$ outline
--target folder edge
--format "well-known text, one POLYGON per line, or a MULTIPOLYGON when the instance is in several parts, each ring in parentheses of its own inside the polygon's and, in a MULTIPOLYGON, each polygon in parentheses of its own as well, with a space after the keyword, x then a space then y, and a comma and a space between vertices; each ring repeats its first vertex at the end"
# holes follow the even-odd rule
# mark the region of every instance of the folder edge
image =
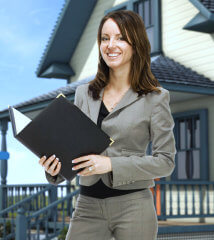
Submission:
POLYGON ((62 93, 59 94, 55 97, 58 98, 61 96, 65 98, 67 97, 62 93))
POLYGON ((114 142, 115 141, 111 138, 110 137, 111 143, 108 145, 111 146, 114 142))

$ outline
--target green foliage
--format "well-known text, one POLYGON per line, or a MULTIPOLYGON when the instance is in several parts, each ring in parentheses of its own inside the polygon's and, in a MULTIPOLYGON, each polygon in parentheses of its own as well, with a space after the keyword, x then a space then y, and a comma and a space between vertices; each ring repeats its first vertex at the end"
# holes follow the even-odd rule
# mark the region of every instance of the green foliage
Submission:
MULTIPOLYGON (((7 221, 5 225, 1 223, 0 226, 0 236, 2 239, 4 232, 5 231, 6 236, 11 233, 12 229, 11 222, 9 221, 7 221)), ((11 240, 15 240, 13 237, 11 240)))
POLYGON ((59 237, 58 235, 58 240, 65 240, 68 229, 68 227, 64 227, 61 231, 59 237))

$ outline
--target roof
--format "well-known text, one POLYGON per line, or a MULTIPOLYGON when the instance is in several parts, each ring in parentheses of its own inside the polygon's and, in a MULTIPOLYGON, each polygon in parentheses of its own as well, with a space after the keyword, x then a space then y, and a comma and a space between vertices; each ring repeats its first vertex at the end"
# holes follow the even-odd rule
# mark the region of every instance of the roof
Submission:
MULTIPOLYGON (((199 74, 190 68, 188 68, 181 64, 166 56, 160 55, 151 58, 151 68, 152 72, 159 81, 162 86, 169 90, 180 91, 196 92, 198 93, 214 95, 214 81, 213 81, 201 74, 199 74)), ((62 93, 67 96, 70 100, 74 100, 74 94, 77 87, 92 80, 94 76, 89 77, 79 81, 73 82, 64 87, 59 88, 46 94, 44 94, 13 106, 23 112, 26 112, 43 108, 60 93, 62 93)), ((0 111, 0 119, 4 117, 8 117, 8 109, 4 109, 3 111, 0 111)))
POLYGON ((209 87, 214 88, 214 81, 208 78, 203 75, 198 73, 176 61, 166 56, 160 55, 151 63, 151 68, 152 72, 155 76, 161 83, 165 83, 182 84, 186 86, 190 86, 209 87))
POLYGON ((214 13, 214 1, 212 0, 200 0, 200 1, 209 11, 214 13))
POLYGON ((48 42, 46 46, 38 67, 35 74, 39 77, 51 78, 51 77, 67 79, 75 73, 69 63, 72 56, 78 43, 84 29, 87 23, 96 4, 97 0, 89 0, 91 1, 80 0, 76 1, 72 0, 66 0, 57 20, 52 33, 48 42))
POLYGON ((183 29, 201 32, 208 33, 214 33, 214 0, 189 0, 199 11, 183 28, 183 29))

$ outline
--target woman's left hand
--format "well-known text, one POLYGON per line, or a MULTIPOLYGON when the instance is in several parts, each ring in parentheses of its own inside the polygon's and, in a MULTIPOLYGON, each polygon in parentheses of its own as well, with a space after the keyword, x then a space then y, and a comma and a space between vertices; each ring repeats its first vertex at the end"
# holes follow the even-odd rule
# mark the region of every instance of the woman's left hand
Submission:
POLYGON ((81 163, 72 168, 72 170, 77 170, 82 168, 86 168, 79 172, 78 175, 83 176, 88 176, 96 174, 101 174, 106 173, 112 171, 111 159, 109 157, 100 155, 96 155, 92 154, 93 155, 88 155, 77 158, 73 160, 72 159, 72 163, 81 163))

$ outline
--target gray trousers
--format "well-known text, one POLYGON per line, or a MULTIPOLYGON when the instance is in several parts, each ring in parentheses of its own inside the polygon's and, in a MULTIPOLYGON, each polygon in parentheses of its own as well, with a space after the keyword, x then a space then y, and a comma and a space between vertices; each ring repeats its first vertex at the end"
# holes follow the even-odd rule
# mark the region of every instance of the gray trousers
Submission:
POLYGON ((91 197, 80 195, 78 197, 75 210, 73 213, 66 239, 67 240, 110 240, 113 236, 115 240, 155 240, 157 237, 158 226, 157 221, 157 216, 155 211, 152 192, 148 189, 120 196, 112 197, 104 199, 99 199, 91 197))

